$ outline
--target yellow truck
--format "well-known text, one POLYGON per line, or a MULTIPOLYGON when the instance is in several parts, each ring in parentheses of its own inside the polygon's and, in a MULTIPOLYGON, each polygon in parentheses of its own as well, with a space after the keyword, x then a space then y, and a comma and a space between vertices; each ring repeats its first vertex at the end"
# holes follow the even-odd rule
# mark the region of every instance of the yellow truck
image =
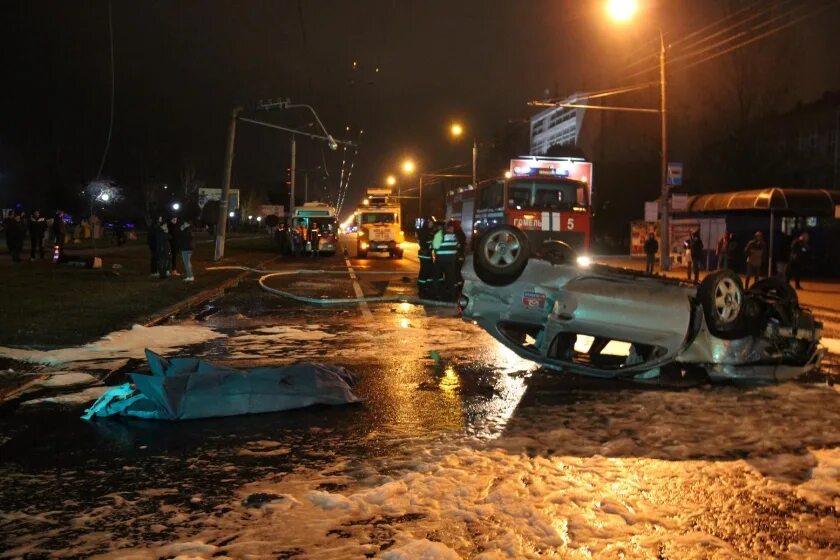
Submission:
POLYGON ((404 233, 401 228, 401 210, 399 201, 392 196, 390 189, 384 188, 372 188, 367 190, 367 196, 354 214, 354 223, 357 229, 356 248, 356 254, 358 258, 367 258, 368 252, 387 252, 391 258, 402 258, 403 254, 404 233))

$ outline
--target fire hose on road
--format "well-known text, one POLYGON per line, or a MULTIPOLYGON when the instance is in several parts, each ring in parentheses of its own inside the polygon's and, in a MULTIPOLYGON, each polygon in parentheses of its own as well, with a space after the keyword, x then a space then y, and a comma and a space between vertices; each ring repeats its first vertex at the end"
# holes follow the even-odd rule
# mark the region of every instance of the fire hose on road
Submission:
MULTIPOLYGON (((298 295, 291 292, 270 287, 265 283, 269 278, 280 277, 314 275, 347 276, 349 271, 343 270, 303 269, 287 271, 277 271, 263 270, 240 266, 216 266, 207 268, 208 271, 225 270, 240 270, 263 275, 258 278, 258 283, 262 289, 270 293, 296 301, 309 304, 328 305, 339 305, 369 303, 407 303, 417 305, 447 307, 455 307, 455 303, 404 296, 379 296, 336 298, 317 298, 298 295)), ((354 271, 354 275, 392 275, 415 276, 417 275, 400 271, 354 271)))

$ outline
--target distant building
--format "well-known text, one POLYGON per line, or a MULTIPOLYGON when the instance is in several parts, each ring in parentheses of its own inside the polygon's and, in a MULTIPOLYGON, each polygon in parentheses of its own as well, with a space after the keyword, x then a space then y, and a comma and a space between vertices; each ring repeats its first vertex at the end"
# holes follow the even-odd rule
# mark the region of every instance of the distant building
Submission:
MULTIPOLYGON (((531 118, 530 153, 534 155, 545 155, 549 148, 556 145, 580 145, 579 138, 586 110, 581 109, 558 107, 552 107, 539 112, 531 118)), ((564 99, 560 103, 574 103, 578 101, 578 93, 564 99)))
POLYGON ((767 119, 762 125, 758 149, 764 159, 775 162, 774 177, 791 186, 802 187, 840 189, 840 118, 840 92, 826 92, 819 100, 805 104, 800 104, 790 111, 767 119))

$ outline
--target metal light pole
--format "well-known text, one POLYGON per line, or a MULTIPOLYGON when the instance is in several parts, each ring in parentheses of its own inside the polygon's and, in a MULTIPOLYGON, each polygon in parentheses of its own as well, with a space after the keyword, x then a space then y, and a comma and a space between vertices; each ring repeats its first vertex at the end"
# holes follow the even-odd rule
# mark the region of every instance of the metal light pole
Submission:
POLYGON ((667 123, 666 100, 666 69, 664 36, 660 28, 660 88, 661 104, 660 108, 661 126, 661 185, 660 208, 661 213, 660 232, 660 272, 670 270, 670 241, 669 220, 670 216, 669 199, 669 189, 667 177, 667 123))
POLYGON ((289 217, 293 217, 295 206, 295 195, 296 173, 296 136, 292 133, 291 142, 291 160, 290 171, 291 175, 290 180, 290 194, 289 217))
POLYGON ((240 105, 232 111, 229 128, 224 169, 223 187, 219 209, 219 216, 217 222, 217 230, 216 234, 214 260, 220 260, 224 257, 224 253, 228 214, 229 195, 230 191, 236 129, 236 122, 243 109, 240 105))

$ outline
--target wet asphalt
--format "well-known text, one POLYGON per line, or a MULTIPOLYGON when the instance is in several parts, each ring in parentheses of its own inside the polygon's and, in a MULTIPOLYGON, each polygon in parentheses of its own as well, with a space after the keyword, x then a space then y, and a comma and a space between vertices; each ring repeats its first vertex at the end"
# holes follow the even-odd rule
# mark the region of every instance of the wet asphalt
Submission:
MULTIPOLYGON (((654 384, 645 385, 595 380, 545 371, 517 358, 476 328, 460 320, 453 309, 400 304, 325 306, 300 304, 259 290, 254 276, 219 298, 171 317, 169 322, 210 326, 227 334, 226 338, 185 348, 182 352, 242 368, 311 360, 338 363, 356 371, 359 379, 355 392, 365 400, 359 404, 335 407, 321 406, 270 414, 178 422, 108 419, 88 423, 78 418, 84 407, 49 405, 7 407, 0 415, 0 491, 4 512, 60 512, 68 527, 52 533, 40 546, 58 551, 78 537, 70 521, 93 507, 103 496, 118 492, 124 497, 151 486, 178 487, 179 493, 162 498, 183 505, 199 494, 203 499, 190 507, 209 512, 228 501, 234 489, 268 474, 327 466, 336 456, 350 457, 348 472, 380 462, 397 465, 425 448, 498 437, 513 417, 543 406, 574 405, 582 399, 597 399, 600 392, 615 398, 638 391, 683 390, 706 383, 700 372, 670 371, 654 384), (277 335, 253 336, 261 329, 287 325, 322 333, 321 340, 289 340, 277 335), (282 456, 267 457, 246 452, 259 441, 279 442, 290 451, 282 456)), ((278 262, 272 269, 315 268, 347 272, 348 264, 357 272, 399 272, 393 275, 359 275, 358 286, 365 295, 409 295, 415 292, 416 257, 409 255, 400 261, 381 257, 345 261, 344 256, 278 262)), ((348 275, 313 275, 272 279, 268 285, 315 298, 352 296, 356 288, 348 275)), ((35 516, 19 523, 0 523, 0 542, 19 531, 37 531, 43 528, 35 516)), ((131 534, 133 524, 125 523, 126 537, 142 542, 145 537, 131 534)), ((124 374, 110 375, 109 384, 123 382, 124 374)), ((159 505, 150 504, 148 514, 153 520, 159 505)), ((124 368, 143 367, 137 361, 124 368)), ((166 539, 166 533, 148 538, 166 539)))

